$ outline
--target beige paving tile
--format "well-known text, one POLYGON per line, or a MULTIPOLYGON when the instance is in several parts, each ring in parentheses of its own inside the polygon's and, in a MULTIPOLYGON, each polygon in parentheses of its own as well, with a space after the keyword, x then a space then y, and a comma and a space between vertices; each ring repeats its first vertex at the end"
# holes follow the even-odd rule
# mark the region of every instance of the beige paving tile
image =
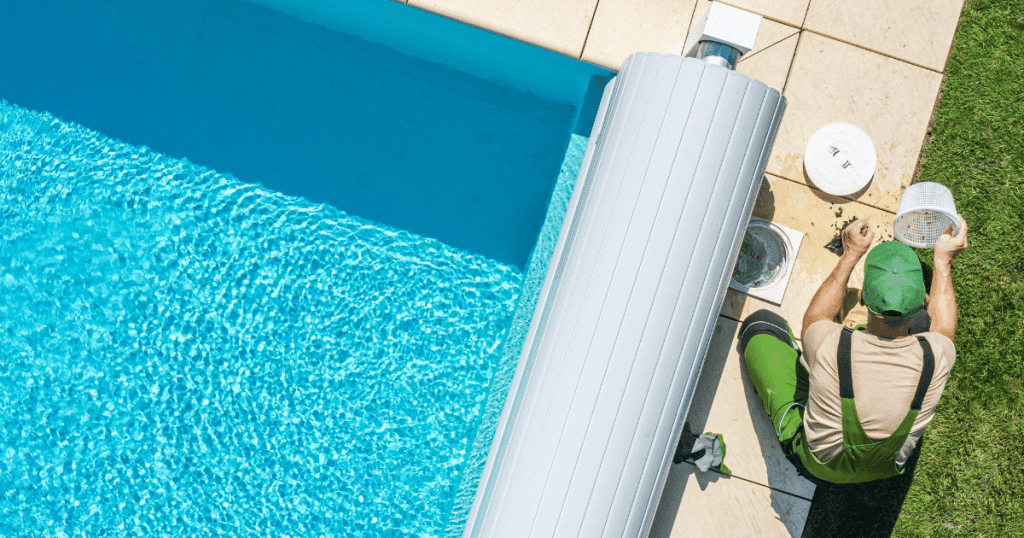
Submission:
POLYGON ((944 69, 964 0, 814 0, 810 4, 804 28, 940 71, 944 69))
POLYGON ((808 140, 817 129, 833 122, 847 122, 864 129, 875 145, 878 161, 874 177, 866 189, 849 197, 865 203, 896 211, 902 190, 910 184, 941 81, 941 74, 805 31, 801 36, 785 90, 788 105, 767 170, 773 174, 807 183, 803 166, 803 154, 808 140))
POLYGON ((737 62, 736 70, 753 78, 759 80, 780 91, 784 89, 795 49, 798 41, 798 35, 793 35, 764 49, 746 55, 737 62))
POLYGON ((802 26, 810 0, 725 0, 723 3, 761 15, 765 17, 797 27, 802 26))
MULTIPOLYGON (((853 217, 870 219, 875 235, 875 243, 893 239, 892 226, 893 214, 858 202, 830 195, 802 184, 767 174, 763 183, 754 210, 754 215, 787 227, 802 231, 805 235, 798 254, 792 275, 781 305, 775 305, 729 288, 721 311, 722 315, 741 320, 754 311, 765 307, 785 317, 799 338, 802 326, 802 317, 815 292, 834 267, 839 257, 823 247, 838 234, 842 225, 853 217)), ((867 310, 857 303, 845 317, 844 324, 851 326, 866 322, 867 310)), ((863 260, 860 261, 851 278, 849 287, 859 289, 863 275, 863 260)))
POLYGON ((595 8, 598 0, 518 0, 503 2, 488 0, 409 0, 407 4, 426 10, 576 58, 580 57, 595 8))
POLYGON ((582 60, 617 71, 625 59, 634 52, 655 52, 681 54, 694 9, 697 0, 666 1, 662 0, 600 0, 583 52, 582 60))
POLYGON ((687 418, 694 430, 709 431, 722 434, 727 445, 725 463, 736 477, 809 499, 814 496, 814 485, 797 474, 782 452, 770 420, 750 379, 737 348, 739 322, 720 316, 704 363, 687 418))
POLYGON ((801 536, 810 506, 810 501, 735 478, 729 478, 714 472, 701 473, 689 462, 672 466, 649 536, 654 538, 788 538, 801 536))

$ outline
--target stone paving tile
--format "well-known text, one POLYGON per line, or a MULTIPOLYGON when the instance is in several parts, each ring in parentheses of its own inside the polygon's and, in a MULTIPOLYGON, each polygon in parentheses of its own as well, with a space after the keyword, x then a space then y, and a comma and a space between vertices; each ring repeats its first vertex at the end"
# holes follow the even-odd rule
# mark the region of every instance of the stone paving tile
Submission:
POLYGON ((804 172, 803 155, 808 140, 816 130, 832 122, 848 122, 864 130, 875 144, 878 161, 874 177, 866 189, 848 197, 895 212, 903 189, 910 184, 941 82, 941 74, 805 31, 801 35, 786 87, 788 106, 767 168, 768 172, 796 181, 809 183, 804 172))
POLYGON ((517 0, 513 2, 499 2, 491 0, 408 0, 409 5, 426 10, 575 58, 580 57, 598 0, 517 0))
POLYGON ((739 322, 720 316, 704 360, 703 369, 695 390, 688 416, 693 431, 721 433, 727 445, 725 462, 734 476, 808 499, 813 497, 815 485, 796 474, 779 446, 772 424, 754 387, 737 348, 739 322))
MULTIPOLYGON (((846 198, 832 196, 812 187, 768 174, 762 184, 754 209, 753 215, 805 233, 794 268, 781 305, 776 305, 731 289, 727 292, 721 314, 739 320, 764 307, 783 316, 799 337, 802 327, 802 317, 815 292, 834 267, 838 259, 837 255, 824 248, 838 233, 842 225, 854 217, 870 219, 875 235, 875 243, 892 239, 893 214, 846 198)), ((866 322, 867 314, 866 308, 856 303, 845 318, 844 324, 851 326, 866 322)), ((859 289, 863 273, 863 258, 850 279, 849 287, 859 289)))
POLYGON ((963 5, 963 0, 813 0, 810 5, 803 28, 939 71, 943 71, 963 5))
POLYGON ((770 87, 782 91, 785 87, 791 64, 799 36, 793 35, 766 48, 741 57, 736 66, 737 71, 765 83, 770 87))
POLYGON ((582 55, 582 60, 613 70, 618 70, 625 59, 634 52, 655 52, 681 54, 694 9, 697 0, 666 1, 662 0, 600 0, 582 55))
POLYGON ((810 509, 810 501, 736 478, 730 478, 713 471, 702 473, 693 465, 685 462, 671 467, 662 498, 649 533, 649 538, 790 538, 800 536, 810 509))
POLYGON ((809 4, 811 0, 725 0, 723 3, 758 14, 795 27, 801 27, 809 4))

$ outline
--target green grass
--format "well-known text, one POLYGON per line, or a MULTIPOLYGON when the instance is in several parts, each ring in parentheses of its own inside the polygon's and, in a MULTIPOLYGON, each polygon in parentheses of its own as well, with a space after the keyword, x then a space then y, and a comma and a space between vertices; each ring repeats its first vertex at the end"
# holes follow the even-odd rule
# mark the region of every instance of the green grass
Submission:
POLYGON ((967 0, 952 51, 930 141, 924 155, 918 181, 940 182, 952 189, 958 208, 969 224, 969 247, 954 263, 954 281, 959 307, 959 327, 956 338, 957 360, 935 418, 930 427, 912 485, 893 536, 956 536, 989 537, 1024 536, 1024 299, 1024 0, 967 0))

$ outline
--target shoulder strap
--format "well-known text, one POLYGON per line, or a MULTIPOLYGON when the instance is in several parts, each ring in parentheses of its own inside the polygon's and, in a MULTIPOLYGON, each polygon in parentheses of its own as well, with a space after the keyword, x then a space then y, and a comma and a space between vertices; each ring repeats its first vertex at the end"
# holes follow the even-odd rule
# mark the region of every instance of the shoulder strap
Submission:
POLYGON ((840 335, 839 343, 837 353, 837 360, 840 388, 840 398, 853 399, 854 395, 852 379, 851 360, 851 345, 853 332, 850 328, 844 327, 840 335))
POLYGON ((929 342, 923 336, 916 336, 923 350, 924 356, 924 362, 921 375, 914 398, 911 404, 911 410, 920 410, 932 378, 934 370, 934 356, 929 342))

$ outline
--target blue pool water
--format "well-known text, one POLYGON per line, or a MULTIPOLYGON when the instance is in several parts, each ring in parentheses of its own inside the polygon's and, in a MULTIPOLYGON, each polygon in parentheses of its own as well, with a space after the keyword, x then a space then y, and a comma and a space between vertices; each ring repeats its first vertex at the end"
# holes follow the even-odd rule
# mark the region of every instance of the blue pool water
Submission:
MULTIPOLYGON (((144 535, 230 535, 441 536, 461 487, 461 503, 471 498, 503 396, 488 401, 488 393, 507 389, 546 261, 538 255, 527 276, 533 283, 522 297, 524 275, 516 268, 420 236, 354 217, 331 207, 276 193, 189 163, 120 142, 47 115, 0 103, 0 364, 0 535, 11 536, 144 535)), ((575 139, 542 243, 551 249, 586 139, 575 139)))
POLYGON ((326 3, 309 0, 81 0, 0 3, 0 48, 20 52, 0 56, 0 315, 0 536, 458 536, 473 497, 580 163, 600 92, 609 72, 386 0, 326 3))
POLYGON ((256 0, 271 7, 241 0, 36 0, 29 2, 0 2, 0 51, 0 98, 32 110, 44 110, 109 136, 200 164, 277 191, 332 205, 351 214, 424 235, 523 269, 533 248, 571 134, 587 135, 609 72, 388 0, 256 0))

